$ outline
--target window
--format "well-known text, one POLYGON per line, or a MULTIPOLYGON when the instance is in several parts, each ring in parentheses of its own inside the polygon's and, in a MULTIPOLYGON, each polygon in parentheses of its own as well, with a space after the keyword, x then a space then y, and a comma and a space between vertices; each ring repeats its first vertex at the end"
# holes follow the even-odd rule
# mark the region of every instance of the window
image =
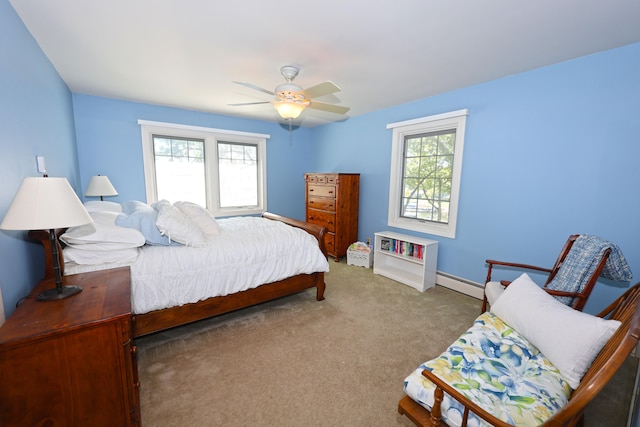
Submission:
POLYGON ((266 210, 266 143, 267 135, 145 121, 140 120, 142 139, 147 202, 152 203, 158 200, 165 199, 172 201, 190 201, 205 206, 215 215, 220 216, 258 214, 266 210))
POLYGON ((455 238, 458 200, 467 109, 391 124, 386 127, 393 130, 389 204, 388 225, 440 236, 455 238))

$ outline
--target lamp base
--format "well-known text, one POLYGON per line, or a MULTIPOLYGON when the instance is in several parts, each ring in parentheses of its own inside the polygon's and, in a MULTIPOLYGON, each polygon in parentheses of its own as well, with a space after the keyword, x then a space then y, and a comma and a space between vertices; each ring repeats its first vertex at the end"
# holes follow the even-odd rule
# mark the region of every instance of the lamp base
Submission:
POLYGON ((60 300, 72 296, 81 292, 82 288, 78 286, 61 286, 61 292, 59 292, 58 288, 52 288, 45 291, 36 296, 36 300, 41 301, 51 301, 60 300))

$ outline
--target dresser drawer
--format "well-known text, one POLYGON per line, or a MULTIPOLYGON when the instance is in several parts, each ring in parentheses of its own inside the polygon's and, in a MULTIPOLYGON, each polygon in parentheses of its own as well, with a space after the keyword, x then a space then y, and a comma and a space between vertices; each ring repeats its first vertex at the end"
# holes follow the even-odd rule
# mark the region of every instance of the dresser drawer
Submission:
POLYGON ((308 209, 307 216, 307 222, 327 227, 329 232, 335 232, 335 214, 323 211, 308 209))
POLYGON ((306 179, 307 183, 312 184, 336 184, 338 181, 338 174, 320 174, 316 175, 312 174, 307 174, 306 179))
POLYGON ((333 185, 308 185, 308 195, 311 196, 324 197, 328 197, 335 198, 336 192, 336 187, 333 185))
POLYGON ((335 207, 336 209, 335 203, 336 203, 335 199, 331 198, 331 199, 327 198, 317 197, 308 197, 308 207, 310 208, 329 211, 335 212, 335 207))

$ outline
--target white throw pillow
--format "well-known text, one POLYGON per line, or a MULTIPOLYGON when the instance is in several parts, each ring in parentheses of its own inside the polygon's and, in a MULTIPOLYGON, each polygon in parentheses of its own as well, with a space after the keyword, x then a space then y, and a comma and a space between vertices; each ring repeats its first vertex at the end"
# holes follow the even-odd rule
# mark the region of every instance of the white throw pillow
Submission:
POLYGON ((214 216, 205 208, 195 203, 186 201, 179 201, 174 203, 177 208, 194 222, 202 231, 205 235, 210 236, 219 234, 220 230, 219 226, 214 216))
POLYGON ((163 235, 167 236, 172 240, 182 244, 194 247, 203 247, 207 245, 207 240, 203 233, 200 229, 193 221, 167 200, 162 200, 152 205, 158 212, 158 216, 156 221, 156 225, 163 235))
POLYGON ((88 224, 76 227, 69 228, 60 238, 65 244, 87 250, 115 250, 140 247, 145 244, 145 240, 144 236, 140 231, 130 228, 121 227, 114 225, 109 225, 98 222, 88 224))
POLYGON ((577 388, 582 378, 594 359, 621 323, 616 320, 605 320, 595 316, 575 310, 561 303, 533 282, 527 274, 523 274, 511 283, 491 307, 492 312, 525 337, 543 353, 560 372, 573 389, 577 388))
POLYGON ((84 202, 85 207, 89 213, 96 212, 109 212, 120 213, 122 212, 122 208, 120 204, 115 202, 105 201, 92 200, 84 202))
POLYGON ((96 223, 100 224, 105 225, 115 226, 117 217, 118 217, 119 213, 108 211, 95 211, 93 212, 89 212, 89 214, 93 220, 94 224, 96 223))

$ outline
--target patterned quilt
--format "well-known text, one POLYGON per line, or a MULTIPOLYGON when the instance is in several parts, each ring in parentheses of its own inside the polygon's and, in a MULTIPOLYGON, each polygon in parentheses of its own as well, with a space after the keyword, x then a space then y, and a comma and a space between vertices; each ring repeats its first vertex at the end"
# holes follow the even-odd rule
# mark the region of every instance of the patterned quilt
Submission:
MULTIPOLYGON (((440 356, 423 364, 405 379, 404 389, 406 394, 421 405, 430 410, 433 404, 435 386, 421 374, 424 369, 428 369, 455 388, 465 396, 496 417, 515 426, 538 426, 568 403, 571 387, 555 367, 525 338, 492 313, 486 312, 479 316, 471 327, 440 356)), ((442 408, 443 419, 449 426, 456 427, 461 425, 464 407, 445 393, 442 408)), ((489 425, 474 414, 469 414, 468 426, 485 426, 489 425)))

